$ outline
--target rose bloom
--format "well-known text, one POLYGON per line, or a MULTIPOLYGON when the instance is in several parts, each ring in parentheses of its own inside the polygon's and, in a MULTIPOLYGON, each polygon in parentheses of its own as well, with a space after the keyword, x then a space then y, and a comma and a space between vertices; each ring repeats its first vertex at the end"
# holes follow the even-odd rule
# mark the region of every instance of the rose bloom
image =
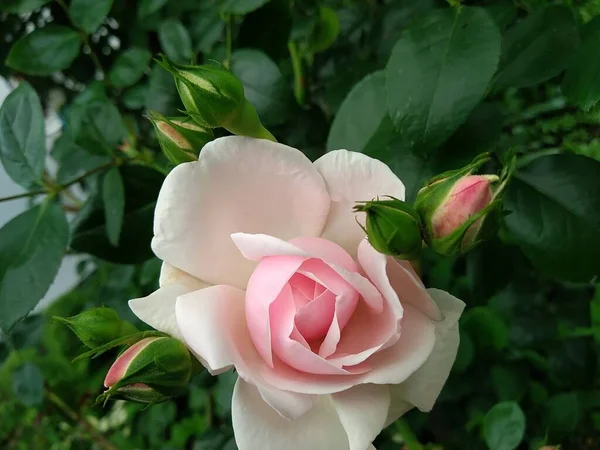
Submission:
POLYGON ((178 165, 167 177, 159 195, 155 214, 153 252, 164 261, 160 278, 160 289, 147 297, 130 301, 131 310, 148 325, 182 340, 213 375, 235 368, 239 376, 232 397, 232 421, 239 450, 373 450, 372 442, 383 428, 413 407, 429 412, 438 396, 455 359, 459 343, 458 320, 465 304, 446 292, 425 287, 409 263, 380 254, 371 247, 351 210, 355 202, 387 194, 403 200, 405 187, 385 164, 362 154, 341 150, 328 153, 312 164, 299 150, 268 141, 235 136, 216 139, 203 148, 199 161, 178 165))

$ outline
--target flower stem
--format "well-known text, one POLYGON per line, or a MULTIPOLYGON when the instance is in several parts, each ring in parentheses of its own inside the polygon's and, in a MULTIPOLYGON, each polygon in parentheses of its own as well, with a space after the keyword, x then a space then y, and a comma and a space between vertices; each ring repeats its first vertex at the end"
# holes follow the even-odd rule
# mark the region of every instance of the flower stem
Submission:
POLYGON ((48 192, 47 191, 43 189, 39 189, 41 190, 38 190, 27 192, 20 194, 4 197, 0 198, 0 202, 8 201, 22 198, 31 197, 39 195, 45 194, 48 192))
POLYGON ((91 423, 66 404, 59 396, 49 389, 46 389, 45 394, 48 400, 56 406, 66 417, 86 430, 90 436, 98 445, 98 446, 104 450, 117 450, 119 449, 97 430, 93 427, 91 423))
POLYGON ((232 56, 232 45, 233 38, 232 40, 233 30, 233 17, 231 14, 227 14, 226 19, 226 56, 224 62, 224 66, 228 69, 230 69, 231 62, 232 56))
POLYGON ((294 76, 294 94, 297 101, 299 105, 304 106, 306 102, 305 80, 303 71, 303 67, 302 58, 299 51, 298 47, 296 43, 290 40, 288 43, 288 47, 291 57, 294 76))

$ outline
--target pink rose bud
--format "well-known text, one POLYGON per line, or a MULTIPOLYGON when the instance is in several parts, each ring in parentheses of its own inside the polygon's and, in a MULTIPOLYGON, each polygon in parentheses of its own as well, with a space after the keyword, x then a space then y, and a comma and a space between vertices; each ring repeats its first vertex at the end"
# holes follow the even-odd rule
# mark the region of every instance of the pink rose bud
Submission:
POLYGON ((493 189, 493 184, 500 179, 495 175, 473 175, 472 173, 490 159, 487 155, 481 155, 465 168, 443 174, 435 178, 419 191, 415 202, 415 206, 424 223, 424 240, 433 250, 443 255, 449 255, 467 251, 480 240, 479 234, 485 217, 495 206, 494 199, 499 191, 493 189))
POLYGON ((122 353, 115 361, 105 377, 104 384, 108 389, 105 393, 101 395, 99 399, 119 398, 142 403, 157 403, 177 395, 185 390, 189 381, 191 373, 191 360, 189 352, 183 343, 176 339, 168 337, 147 337, 134 344, 122 353))

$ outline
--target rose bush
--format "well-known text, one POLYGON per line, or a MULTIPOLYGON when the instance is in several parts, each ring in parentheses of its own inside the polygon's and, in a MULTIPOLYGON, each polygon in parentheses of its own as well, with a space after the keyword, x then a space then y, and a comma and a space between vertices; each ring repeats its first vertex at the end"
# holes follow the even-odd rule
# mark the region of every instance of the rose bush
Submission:
POLYGON ((313 163, 297 149, 268 141, 235 136, 217 139, 204 147, 198 161, 178 165, 167 177, 160 192, 156 208, 152 249, 163 262, 159 289, 148 297, 130 300, 131 310, 148 325, 182 340, 211 373, 217 374, 234 367, 239 376, 232 400, 232 418, 239 449, 332 449, 367 450, 382 429, 414 406, 426 412, 432 408, 454 361, 459 343, 458 320, 465 304, 444 291, 425 288, 409 262, 396 260, 372 249, 352 210, 355 201, 390 195, 403 200, 405 187, 385 164, 362 154, 341 150, 330 152, 313 163))

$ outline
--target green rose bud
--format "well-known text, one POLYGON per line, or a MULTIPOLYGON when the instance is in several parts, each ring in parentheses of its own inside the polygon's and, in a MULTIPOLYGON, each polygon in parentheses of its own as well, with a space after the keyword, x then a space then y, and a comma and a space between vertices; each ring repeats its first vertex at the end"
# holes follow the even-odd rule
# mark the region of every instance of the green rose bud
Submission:
POLYGON ((419 216, 409 204, 390 196, 391 199, 362 202, 354 207, 354 212, 366 212, 366 226, 365 231, 372 246, 381 253, 403 259, 414 259, 418 256, 422 246, 421 225, 419 216))
POLYGON ((224 128, 235 134, 276 141, 271 134, 261 123, 255 109, 249 101, 245 98, 243 85, 235 75, 223 67, 214 65, 204 65, 198 66, 177 64, 164 57, 159 63, 173 75, 179 94, 188 113, 199 125, 209 128, 224 128))
POLYGON ((485 154, 479 156, 469 165, 461 169, 445 173, 433 179, 419 191, 415 202, 415 206, 424 223, 424 239, 428 246, 438 253, 445 255, 451 255, 467 251, 479 242, 479 237, 485 218, 499 203, 494 201, 499 190, 492 190, 492 184, 500 179, 495 175, 473 175, 473 173, 489 160, 489 156, 485 154))
POLYGON ((192 371, 192 360, 189 352, 183 343, 176 339, 168 337, 149 337, 141 340, 131 346, 116 359, 105 377, 104 384, 108 390, 100 396, 99 400, 106 400, 110 398, 117 398, 144 403, 157 403, 168 399, 180 394, 186 390, 192 371))
POLYGON ((194 161, 198 159, 198 154, 204 145, 213 139, 213 133, 211 129, 202 127, 187 117, 177 117, 167 118, 155 112, 150 112, 149 118, 155 129, 157 138, 166 157, 175 165, 185 162, 194 161))
POLYGON ((119 338, 136 333, 137 329, 130 323, 121 319, 116 312, 110 308, 101 307, 91 309, 73 317, 68 318, 54 317, 55 320, 68 326, 86 347, 93 349, 119 338))

